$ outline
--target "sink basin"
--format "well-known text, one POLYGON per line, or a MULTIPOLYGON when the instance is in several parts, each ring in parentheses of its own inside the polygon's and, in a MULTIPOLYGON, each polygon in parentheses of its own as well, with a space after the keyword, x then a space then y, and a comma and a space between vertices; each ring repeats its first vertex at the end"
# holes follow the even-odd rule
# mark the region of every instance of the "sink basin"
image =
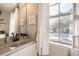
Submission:
POLYGON ((15 49, 17 47, 10 47, 11 50, 15 49))
POLYGON ((24 44, 27 43, 27 40, 21 40, 17 41, 8 43, 8 46, 13 47, 19 46, 24 44))

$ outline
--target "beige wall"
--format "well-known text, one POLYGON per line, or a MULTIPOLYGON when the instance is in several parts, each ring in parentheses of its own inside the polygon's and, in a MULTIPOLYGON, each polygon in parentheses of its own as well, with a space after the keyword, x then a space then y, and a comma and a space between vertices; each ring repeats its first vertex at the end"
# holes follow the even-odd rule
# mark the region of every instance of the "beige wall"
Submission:
POLYGON ((3 30, 7 32, 8 34, 9 32, 9 24, 10 16, 10 12, 8 12, 4 10, 0 9, 1 12, 2 10, 2 15, 0 15, 0 19, 4 19, 3 22, 7 24, 0 24, 0 31, 3 30))
POLYGON ((29 24, 29 16, 36 15, 37 17, 37 4, 29 3, 31 4, 27 4, 27 33, 30 38, 35 40, 36 32, 36 24, 29 24))

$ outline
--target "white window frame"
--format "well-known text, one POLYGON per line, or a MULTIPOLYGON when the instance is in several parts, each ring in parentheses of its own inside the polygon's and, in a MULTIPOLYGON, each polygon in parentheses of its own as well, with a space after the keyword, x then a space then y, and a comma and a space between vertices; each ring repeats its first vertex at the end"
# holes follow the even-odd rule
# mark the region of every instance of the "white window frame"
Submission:
MULTIPOLYGON (((50 6, 49 7, 53 6, 57 4, 59 4, 58 7, 59 11, 58 9, 59 12, 58 15, 49 16, 49 21, 50 19, 50 18, 54 18, 58 17, 59 22, 60 21, 60 17, 63 16, 69 15, 73 15, 73 11, 74 5, 73 7, 74 4, 72 2, 72 12, 69 12, 60 14, 60 3, 56 3, 50 6)), ((59 35, 59 39, 58 40, 60 41, 55 41, 61 43, 65 43, 71 45, 73 40, 72 41, 68 43, 69 42, 62 42, 62 40, 60 40, 60 36, 60 32, 58 33, 59 35)), ((69 33, 70 35, 70 30, 69 33)), ((72 39, 71 36, 70 38, 72 39)), ((56 40, 51 40, 54 41, 56 40)), ((58 26, 60 27, 60 25, 58 26)), ((59 28, 59 29, 60 29, 61 28, 59 28)))

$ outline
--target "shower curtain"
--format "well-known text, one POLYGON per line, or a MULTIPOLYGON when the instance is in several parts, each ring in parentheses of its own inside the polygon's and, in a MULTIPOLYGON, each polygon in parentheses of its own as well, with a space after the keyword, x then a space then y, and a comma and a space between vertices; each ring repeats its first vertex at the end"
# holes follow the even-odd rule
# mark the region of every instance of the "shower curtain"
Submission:
POLYGON ((42 3, 44 4, 39 4, 38 7, 38 18, 37 25, 38 23, 37 28, 37 39, 36 37, 37 43, 37 55, 42 56, 50 55, 49 54, 49 44, 48 31, 48 4, 46 3, 42 3))

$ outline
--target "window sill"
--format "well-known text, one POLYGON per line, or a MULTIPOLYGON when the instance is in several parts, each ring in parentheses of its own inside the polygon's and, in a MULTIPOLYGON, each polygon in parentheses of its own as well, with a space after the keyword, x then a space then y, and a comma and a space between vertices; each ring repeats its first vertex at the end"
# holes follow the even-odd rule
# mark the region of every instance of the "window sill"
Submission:
POLYGON ((57 37, 50 37, 50 41, 59 43, 67 45, 71 45, 70 46, 72 45, 72 41, 66 41, 62 39, 59 40, 57 37))
POLYGON ((52 41, 50 39, 49 43, 59 45, 64 46, 70 48, 72 48, 72 45, 69 45, 66 43, 54 41, 52 41))

